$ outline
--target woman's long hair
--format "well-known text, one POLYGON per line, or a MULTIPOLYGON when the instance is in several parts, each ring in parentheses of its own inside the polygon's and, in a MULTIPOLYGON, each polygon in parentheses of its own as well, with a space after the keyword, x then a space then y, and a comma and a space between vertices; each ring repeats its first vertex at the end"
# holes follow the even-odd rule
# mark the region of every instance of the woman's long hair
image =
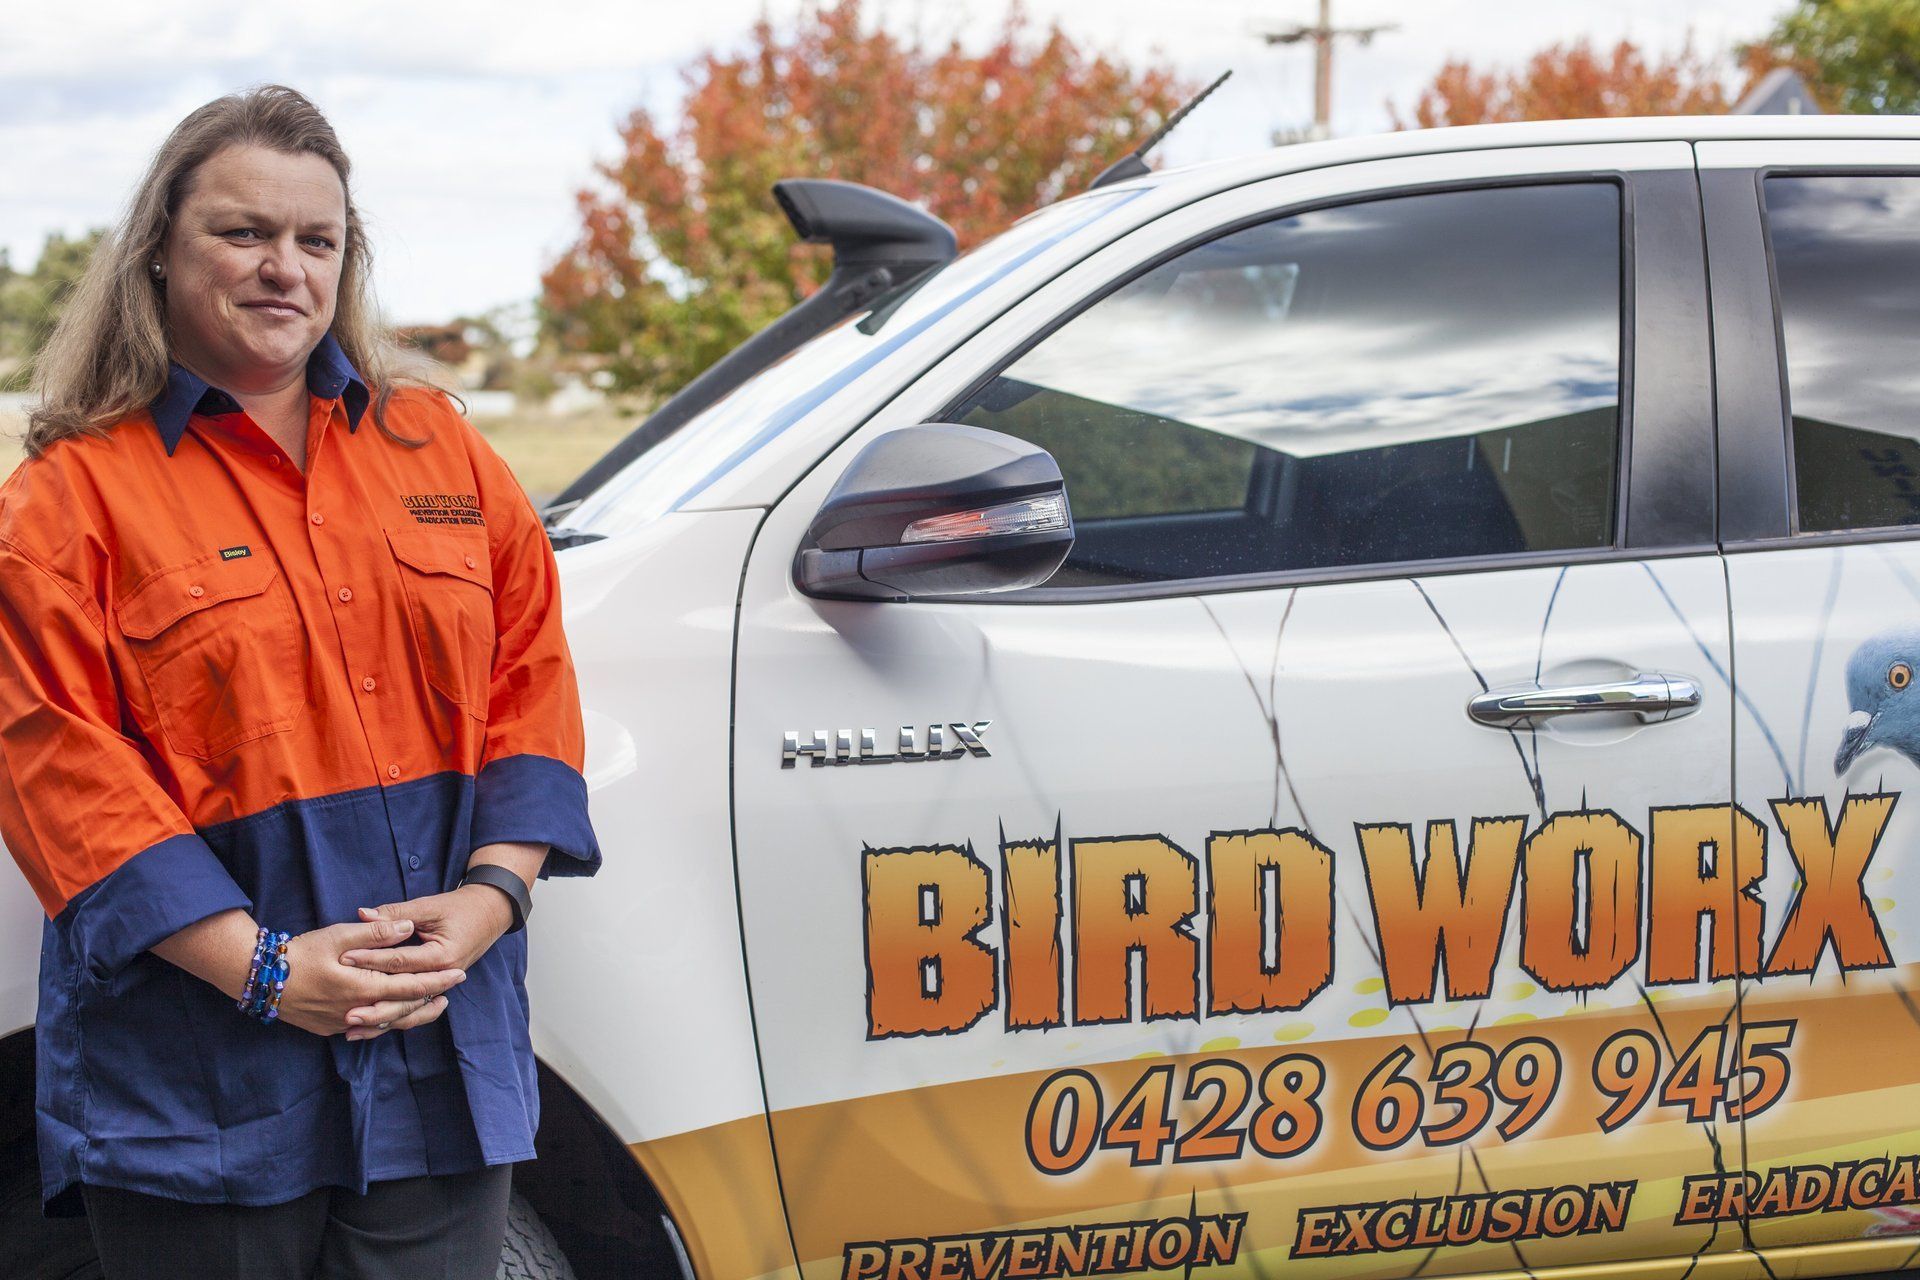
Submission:
POLYGON ((226 146, 252 144, 284 154, 311 154, 326 160, 337 173, 345 196, 346 226, 332 335, 374 393, 371 415, 382 431, 398 442, 418 446, 427 441, 397 435, 386 426, 386 407, 398 385, 438 386, 432 361, 402 346, 378 315, 371 284, 371 253, 349 184, 350 163, 331 125, 308 98, 287 86, 268 84, 218 98, 193 111, 178 124, 154 156, 119 224, 101 240, 52 333, 32 362, 32 387, 38 402, 30 412, 24 447, 31 457, 57 439, 82 434, 106 435, 111 424, 149 405, 165 389, 169 368, 163 285, 148 271, 198 167, 226 146))

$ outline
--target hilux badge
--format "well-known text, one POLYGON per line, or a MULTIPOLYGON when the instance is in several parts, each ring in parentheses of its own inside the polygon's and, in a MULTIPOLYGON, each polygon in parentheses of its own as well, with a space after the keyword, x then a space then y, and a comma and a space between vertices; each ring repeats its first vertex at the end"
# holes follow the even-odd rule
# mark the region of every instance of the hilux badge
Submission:
POLYGON ((894 751, 879 750, 879 731, 873 728, 860 728, 856 747, 855 729, 817 730, 803 736, 800 730, 784 732, 781 768, 792 768, 802 756, 809 758, 814 766, 907 762, 958 758, 967 755, 987 757, 990 753, 981 740, 991 721, 967 723, 952 722, 927 726, 923 735, 915 726, 900 726, 894 751))

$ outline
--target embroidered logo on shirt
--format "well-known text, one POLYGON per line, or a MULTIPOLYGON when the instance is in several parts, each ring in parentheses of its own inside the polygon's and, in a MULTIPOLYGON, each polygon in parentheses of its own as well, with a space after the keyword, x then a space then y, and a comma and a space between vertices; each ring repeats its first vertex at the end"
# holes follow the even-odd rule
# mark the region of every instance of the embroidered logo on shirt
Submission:
POLYGON ((457 524, 468 525, 485 525, 475 493, 423 493, 402 495, 402 501, 418 523, 433 525, 457 524))
POLYGON ((235 547, 221 548, 219 554, 223 560, 232 560, 251 556, 250 546, 245 545, 233 546, 235 547))

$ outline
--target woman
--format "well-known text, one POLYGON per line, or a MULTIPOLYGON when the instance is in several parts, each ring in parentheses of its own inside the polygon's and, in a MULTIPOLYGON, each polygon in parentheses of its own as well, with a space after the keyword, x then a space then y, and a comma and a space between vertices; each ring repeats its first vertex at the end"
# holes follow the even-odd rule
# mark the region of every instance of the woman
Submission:
POLYGON ((539 1105, 526 1019, 524 915, 538 877, 593 874, 601 858, 587 815, 581 711, 560 617, 554 557, 536 513, 506 465, 376 323, 347 159, 326 119, 297 91, 273 85, 216 100, 186 116, 157 153, 120 226, 101 246, 40 358, 25 461, 0 488, 0 835, 46 907, 37 1026, 37 1133, 46 1216, 87 1214, 108 1278, 257 1276, 493 1276, 502 1245, 512 1162, 533 1157, 539 1105))

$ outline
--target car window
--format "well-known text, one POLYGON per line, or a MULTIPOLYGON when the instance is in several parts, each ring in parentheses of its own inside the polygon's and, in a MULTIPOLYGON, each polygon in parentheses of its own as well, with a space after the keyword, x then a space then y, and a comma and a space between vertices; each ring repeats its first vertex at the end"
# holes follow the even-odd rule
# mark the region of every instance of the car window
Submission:
POLYGON ((1891 175, 1769 176, 1763 187, 1785 347, 1799 531, 1828 532, 1920 523, 1920 296, 1920 177, 1891 175))
POLYGON ((1608 546, 1614 541, 1620 422, 1621 224, 1619 187, 1608 181, 1411 194, 1301 212, 1225 234, 1144 273, 1076 315, 947 412, 948 419, 1000 430, 1049 449, 1062 468, 1077 534, 1072 556, 1047 586, 1099 585, 1608 546))

